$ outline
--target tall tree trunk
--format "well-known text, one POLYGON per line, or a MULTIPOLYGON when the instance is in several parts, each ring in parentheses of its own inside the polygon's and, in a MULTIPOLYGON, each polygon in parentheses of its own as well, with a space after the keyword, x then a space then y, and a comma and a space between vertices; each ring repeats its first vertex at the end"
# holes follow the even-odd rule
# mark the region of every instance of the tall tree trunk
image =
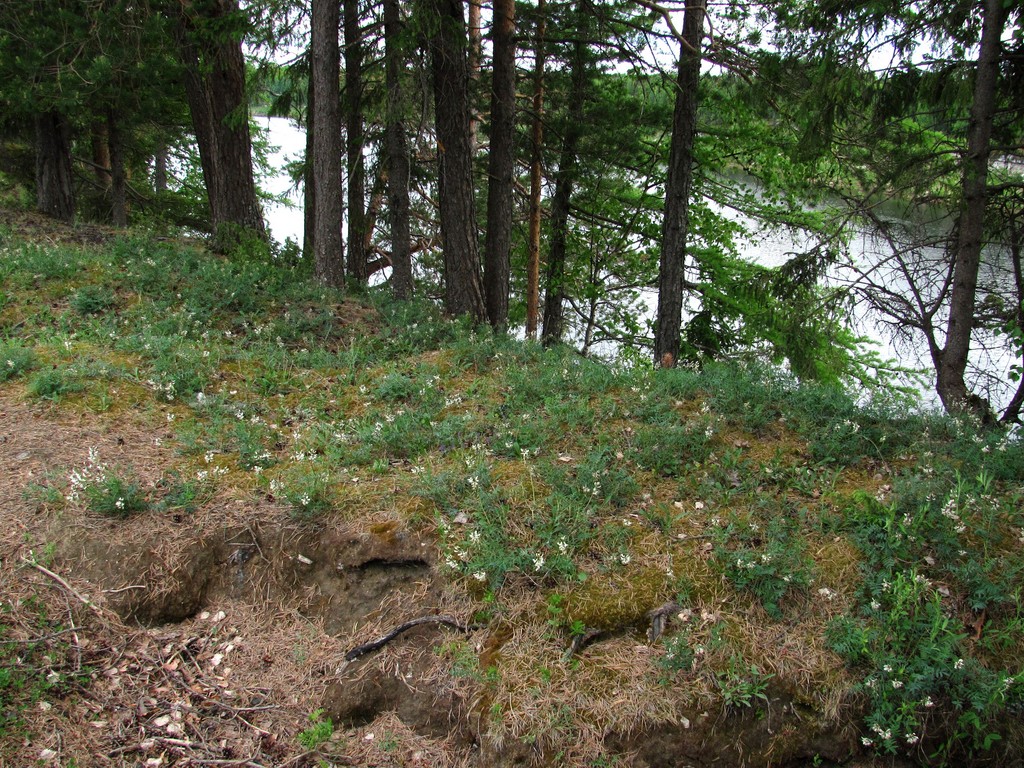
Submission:
POLYGON ((185 87, 197 140, 210 205, 211 225, 217 243, 227 247, 236 237, 235 229, 248 230, 265 239, 266 232, 256 191, 252 163, 252 150, 245 79, 245 64, 239 35, 226 34, 223 30, 231 27, 231 18, 240 13, 236 0, 213 0, 202 5, 191 5, 181 11, 179 39, 186 68, 185 87))
POLYGON ((316 278, 326 285, 341 288, 344 284, 344 259, 341 229, 343 212, 342 195, 341 153, 342 149, 339 82, 340 72, 339 27, 339 6, 337 0, 313 0, 311 12, 311 76, 313 80, 314 102, 313 142, 314 232, 314 262, 316 278))
POLYGON ((112 182, 111 173, 111 163, 108 126, 106 122, 98 120, 92 124, 91 137, 92 159, 93 169, 97 182, 104 190, 108 190, 112 182))
POLYGON ((479 91, 478 87, 480 78, 482 54, 482 0, 467 0, 468 12, 467 32, 469 45, 468 54, 469 82, 470 136, 471 147, 475 156, 478 145, 478 137, 480 117, 476 107, 476 95, 479 91))
POLYGON ((428 42, 431 64, 439 160, 438 189, 441 234, 445 269, 445 309, 452 315, 469 314, 480 323, 486 320, 477 241, 468 91, 467 39, 461 0, 425 0, 425 6, 433 27, 428 42))
POLYGON ((984 15, 968 130, 968 147, 962 170, 962 200, 958 223, 958 238, 945 344, 938 361, 936 388, 947 412, 974 410, 988 416, 988 405, 969 393, 964 379, 974 322, 975 303, 984 229, 989 158, 1001 48, 1001 37, 1006 14, 1003 0, 984 0, 984 15))
POLYGON ((539 287, 542 173, 544 75, 545 58, 544 39, 546 31, 546 0, 538 0, 537 8, 538 20, 535 47, 535 64, 533 76, 533 112, 531 130, 530 191, 528 241, 526 337, 536 340, 539 314, 539 287))
POLYGON ((107 119, 107 130, 111 175, 111 183, 109 189, 111 198, 112 220, 113 225, 117 227, 126 227, 128 223, 127 190, 127 180, 123 137, 113 110, 108 110, 107 119))
POLYGON ((364 246, 366 230, 365 201, 365 162, 363 154, 364 135, 362 106, 363 94, 362 74, 363 58, 358 0, 344 0, 345 76, 346 118, 346 143, 348 190, 348 270, 350 278, 357 284, 365 284, 367 280, 367 253, 364 246))
POLYGON ((312 53, 310 49, 307 53, 308 64, 306 117, 305 126, 305 159, 303 177, 304 184, 303 197, 304 212, 303 231, 303 246, 302 251, 304 259, 315 260, 315 230, 316 214, 314 172, 314 164, 315 150, 314 141, 316 120, 315 115, 314 80, 312 73, 312 53))
POLYGON ((66 118, 58 112, 53 111, 35 116, 36 162, 35 167, 37 202, 37 209, 42 213, 65 222, 73 222, 75 214, 75 195, 73 181, 71 154, 71 130, 66 118))
POLYGON ((685 12, 676 83, 676 94, 665 200, 659 272, 659 288, 654 351, 655 363, 665 367, 675 367, 679 356, 685 261, 689 223, 689 206, 693 177, 693 148, 696 132, 698 88, 701 63, 701 46, 705 13, 704 0, 693 0, 685 12))
POLYGON ((493 0, 493 74, 491 104, 491 124, 488 175, 487 231, 484 265, 484 281, 488 318, 495 329, 503 330, 507 323, 508 311, 514 163, 515 69, 515 0, 493 0))
POLYGON ((399 40, 402 30, 399 0, 384 0, 384 15, 387 105, 386 140, 387 162, 387 189, 392 251, 392 288, 395 298, 403 300, 412 298, 413 290, 410 238, 410 203, 409 188, 410 158, 404 118, 404 104, 401 73, 403 68, 402 51, 399 40))
POLYGON ((161 194, 167 191, 168 187, 168 152, 166 144, 161 143, 155 152, 153 160, 153 189, 156 194, 161 194))
POLYGON ((551 210, 551 244, 548 258, 542 336, 542 343, 546 346, 561 342, 564 332, 564 310, 565 288, 564 283, 570 203, 578 169, 577 150, 580 134, 589 75, 586 59, 586 44, 581 40, 576 40, 571 78, 569 112, 561 152, 551 210))

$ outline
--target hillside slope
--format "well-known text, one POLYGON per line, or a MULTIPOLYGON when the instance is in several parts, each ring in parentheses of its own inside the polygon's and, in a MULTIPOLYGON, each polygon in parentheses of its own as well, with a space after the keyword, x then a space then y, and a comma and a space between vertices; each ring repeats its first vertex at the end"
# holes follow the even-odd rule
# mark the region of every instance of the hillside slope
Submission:
POLYGON ((310 283, 301 262, 210 255, 195 244, 145 235, 62 229, 7 214, 0 235, 0 525, 3 543, 0 633, 0 765, 486 765, 734 765, 1010 764, 1021 758, 1024 526, 1024 453, 1018 436, 914 410, 882 393, 861 406, 839 389, 798 384, 779 371, 757 365, 664 371, 624 369, 484 333, 439 317, 426 305, 333 294, 310 283))

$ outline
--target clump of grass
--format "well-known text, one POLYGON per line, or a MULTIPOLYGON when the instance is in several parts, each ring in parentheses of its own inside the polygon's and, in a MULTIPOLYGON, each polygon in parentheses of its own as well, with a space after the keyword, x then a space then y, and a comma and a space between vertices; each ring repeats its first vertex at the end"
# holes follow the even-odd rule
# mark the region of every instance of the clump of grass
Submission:
POLYGON ((84 317, 101 313, 113 306, 116 301, 113 292, 106 287, 93 285, 86 285, 77 291, 70 300, 70 307, 76 313, 84 317))
POLYGON ((50 367, 37 372, 28 380, 27 391, 30 396, 53 401, 57 401, 66 395, 81 392, 84 388, 82 383, 77 381, 70 370, 62 367, 50 367))
POLYGON ((4 382, 10 379, 23 375, 35 367, 36 363, 36 357, 34 351, 14 341, 0 342, 0 382, 4 382))
POLYGON ((292 464, 270 481, 269 487, 272 494, 286 500, 289 505, 292 516, 301 519, 311 519, 324 515, 334 506, 331 491, 330 474, 313 460, 301 460, 292 464))
POLYGON ((71 472, 68 500, 74 503, 81 502, 92 512, 111 517, 124 518, 148 508, 149 502, 138 481, 121 473, 102 462, 96 449, 91 447, 85 465, 71 472))

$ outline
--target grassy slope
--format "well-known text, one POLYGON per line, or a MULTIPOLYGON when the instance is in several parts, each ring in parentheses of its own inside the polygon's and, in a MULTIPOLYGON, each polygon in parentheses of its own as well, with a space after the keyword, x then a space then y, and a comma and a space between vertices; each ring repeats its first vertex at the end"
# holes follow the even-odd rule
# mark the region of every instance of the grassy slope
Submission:
MULTIPOLYGON (((966 422, 919 414, 882 398, 862 408, 838 390, 798 385, 776 370, 716 366, 705 371, 617 370, 573 355, 474 332, 421 306, 331 295, 309 283, 301 267, 217 258, 183 244, 136 235, 87 246, 27 241, 0 232, 0 385, 4 392, 103 419, 129 410, 172 428, 177 457, 159 487, 143 488, 128 471, 81 462, 77 487, 64 475, 35 490, 50 502, 109 516, 196 509, 218 489, 267 495, 301 522, 359 515, 367 503, 367 479, 387 484, 395 493, 371 501, 403 524, 434 536, 445 580, 502 642, 479 653, 458 640, 443 649, 454 671, 476 681, 494 727, 520 739, 561 728, 593 734, 720 707, 742 712, 762 706, 773 685, 826 721, 855 714, 867 750, 911 756, 980 754, 1021 703, 1024 612, 1021 595, 1024 453, 1020 441, 966 422), (646 647, 647 610, 675 601, 666 635, 646 647), (574 636, 583 635, 593 664, 565 656, 574 636)), ((14 702, 17 690, 0 679, 0 693, 14 702)))

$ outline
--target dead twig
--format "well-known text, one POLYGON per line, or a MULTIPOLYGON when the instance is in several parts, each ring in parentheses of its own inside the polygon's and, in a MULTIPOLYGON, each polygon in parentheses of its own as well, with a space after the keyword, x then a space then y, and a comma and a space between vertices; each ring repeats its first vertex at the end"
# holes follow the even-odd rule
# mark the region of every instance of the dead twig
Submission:
POLYGON ((359 645, 345 654, 345 661, 350 662, 368 653, 378 650, 401 634, 415 627, 428 624, 432 624, 448 626, 466 634, 484 628, 482 624, 465 625, 459 622, 454 618, 447 616, 425 616, 405 622, 376 640, 359 645))
POLYGON ((34 560, 27 557, 23 557, 22 562, 50 578, 83 604, 89 608, 95 613, 102 618, 109 618, 109 612, 102 608, 80 593, 73 587, 62 577, 34 560))

